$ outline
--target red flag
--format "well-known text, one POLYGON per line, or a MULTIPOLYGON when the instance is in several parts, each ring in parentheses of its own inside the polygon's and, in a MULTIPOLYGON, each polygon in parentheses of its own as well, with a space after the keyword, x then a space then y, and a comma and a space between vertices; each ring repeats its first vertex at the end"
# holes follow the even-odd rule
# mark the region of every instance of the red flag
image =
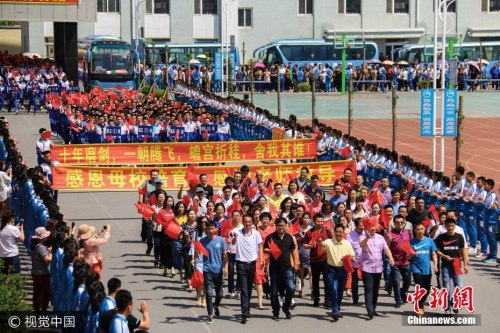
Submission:
POLYGON ((178 141, 180 140, 180 135, 179 130, 176 130, 175 133, 175 140, 178 141))
POLYGON ((148 198, 148 202, 151 204, 149 205, 156 205, 157 203, 157 199, 155 194, 154 193, 148 198))
POLYGON ((277 217, 278 213, 274 206, 271 204, 269 204, 269 212, 273 218, 274 220, 277 217))
POLYGON ((385 200, 383 195, 382 194, 379 190, 375 190, 370 192, 369 206, 371 207, 374 203, 379 203, 377 204, 382 205, 385 200))
POLYGON ((191 201, 192 202, 190 197, 188 197, 190 196, 186 194, 182 196, 182 201, 186 207, 187 208, 191 205, 191 201))
POLYGON ((436 222, 439 221, 439 214, 437 210, 435 205, 433 204, 431 205, 430 205, 428 210, 432 215, 434 219, 436 222))
POLYGON ((150 220, 154 213, 154 208, 143 203, 136 203, 135 205, 137 208, 139 213, 143 216, 145 220, 150 220))
POLYGON ((191 286, 194 288, 198 289, 202 287, 204 282, 204 277, 202 271, 195 269, 192 275, 191 280, 191 286))
POLYGON ((362 260, 358 261, 358 267, 357 271, 358 279, 362 280, 362 261, 360 261, 362 260))
POLYGON ((200 207, 199 206, 199 201, 194 201, 193 204, 193 208, 196 214, 198 212, 200 207))
POLYGON ((182 232, 182 228, 176 223, 172 221, 172 223, 169 223, 165 229, 165 233, 168 237, 172 239, 177 240, 179 239, 182 232))
POLYGON ((411 246, 409 240, 405 240, 401 247, 404 251, 410 254, 411 254, 415 255, 416 253, 411 246))
POLYGON ((380 180, 376 181, 373 185, 372 190, 377 190, 380 186, 381 181, 380 180))
POLYGON ((342 262, 343 266, 347 272, 347 273, 351 273, 354 272, 354 267, 353 269, 351 257, 350 255, 347 255, 342 258, 342 262))
POLYGON ((309 243, 309 245, 314 246, 317 241, 320 237, 320 232, 318 231, 312 231, 311 234, 311 239, 309 243))
MULTIPOLYGON (((331 219, 326 219, 328 220, 324 220, 323 225, 324 228, 331 230, 333 230, 332 221, 331 219)), ((346 235, 348 234, 343 234, 346 235)))
POLYGON ((190 187, 195 187, 199 182, 198 178, 197 178, 193 172, 194 170, 194 164, 192 167, 190 166, 187 171, 185 177, 185 179, 188 183, 190 187))
POLYGON ((41 136, 42 139, 51 139, 52 133, 51 131, 44 131, 41 136))
POLYGON ((234 169, 226 168, 226 172, 228 176, 233 177, 234 177, 234 169))
POLYGON ((218 199, 219 201, 221 197, 219 194, 214 194, 212 198, 213 202, 216 203, 217 203, 218 199))
POLYGON ((200 241, 195 241, 193 242, 194 248, 194 250, 198 253, 208 257, 209 255, 208 251, 206 249, 200 241))
POLYGON ((207 129, 205 129, 202 136, 204 140, 208 140, 209 136, 209 133, 207 129))
POLYGON ((348 146, 344 147, 341 151, 341 156, 342 158, 346 158, 350 155, 352 151, 350 147, 348 146))
POLYGON ((249 187, 247 194, 250 199, 253 199, 257 194, 258 190, 258 186, 256 185, 249 187))
POLYGON ((109 143, 113 142, 113 136, 111 135, 107 135, 106 138, 106 142, 109 143))
POLYGON ((273 190, 272 183, 273 182, 268 180, 266 188, 265 194, 269 196, 272 196, 274 191, 273 190))
POLYGON ((422 221, 423 226, 424 224, 425 230, 429 230, 428 229, 431 223, 431 220, 427 217, 425 217, 422 221))
POLYGON ((227 212, 228 216, 232 215, 233 211, 241 211, 242 209, 242 208, 241 204, 239 200, 233 200, 233 202, 229 207, 228 205, 227 212))
POLYGON ((70 122, 70 130, 77 132, 80 132, 80 129, 72 122, 70 122))
POLYGON ((149 136, 148 135, 144 135, 143 138, 143 142, 147 142, 149 140, 149 136))
POLYGON ((384 228, 388 230, 390 227, 390 219, 388 214, 387 209, 383 209, 381 213, 380 214, 380 223, 381 221, 384 227, 384 228))
POLYGON ((221 227, 220 232, 220 236, 226 238, 232 230, 233 228, 232 223, 232 219, 228 219, 220 224, 221 227))
POLYGON ((413 187, 413 183, 409 182, 407 186, 407 191, 410 192, 412 191, 413 187))
POLYGON ((291 174, 284 174, 282 178, 284 183, 288 183, 294 179, 294 176, 291 174))
POLYGON ((280 248, 276 245, 272 239, 269 242, 269 247, 271 254, 275 260, 278 260, 281 254, 281 252, 280 248))
POLYGON ((300 224, 298 220, 296 220, 295 223, 290 223, 289 225, 289 229, 288 233, 293 236, 293 235, 297 234, 300 230, 300 224))
POLYGON ((453 258, 453 265, 454 271, 456 275, 462 275, 464 274, 461 268, 461 258, 453 258))
POLYGON ((139 194, 143 195, 147 194, 147 183, 145 183, 144 186, 143 186, 138 190, 139 194))

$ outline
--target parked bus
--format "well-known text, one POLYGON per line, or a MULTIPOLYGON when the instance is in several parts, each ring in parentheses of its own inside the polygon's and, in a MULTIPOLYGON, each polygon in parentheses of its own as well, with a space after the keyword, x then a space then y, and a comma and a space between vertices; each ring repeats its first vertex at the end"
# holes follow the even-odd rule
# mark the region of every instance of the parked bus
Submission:
POLYGON ((134 50, 132 50, 130 44, 121 40, 117 37, 94 35, 86 38, 78 42, 79 70, 79 77, 86 92, 96 87, 101 87, 105 90, 112 89, 119 85, 125 88, 133 89, 137 87, 134 80, 134 66, 138 61, 138 57, 134 50))
MULTIPOLYGON (((454 44, 454 57, 459 59, 460 62, 475 61, 482 59, 486 60, 490 63, 486 67, 490 67, 495 63, 500 62, 500 41, 496 41, 492 42, 467 42, 454 44)), ((433 45, 410 44, 394 50, 394 58, 396 62, 403 60, 411 64, 417 63, 424 65, 431 65, 433 62, 433 45)), ((441 54, 437 56, 441 59, 441 54)))
MULTIPOLYGON (((217 43, 207 43, 185 44, 150 43, 147 42, 145 52, 145 64, 149 66, 156 65, 163 67, 167 65, 166 54, 168 51, 169 59, 169 64, 175 63, 181 65, 185 65, 193 60, 197 60, 200 64, 205 66, 209 65, 213 65, 214 58, 216 52, 222 52, 221 48, 223 44, 217 43)), ((238 46, 234 48, 234 67, 239 67, 240 65, 238 46)))
MULTIPOLYGON (((338 48, 341 44, 339 43, 327 42, 322 39, 300 39, 288 40, 276 40, 257 49, 253 53, 253 57, 261 59, 266 65, 271 65, 288 64, 301 66, 315 63, 324 65, 328 63, 332 66, 335 62, 340 66, 342 59, 342 50, 338 48)), ((360 40, 352 43, 354 47, 346 49, 346 61, 354 66, 362 66, 363 62, 367 63, 372 60, 378 59, 378 48, 376 43, 369 41, 364 42, 360 40)))

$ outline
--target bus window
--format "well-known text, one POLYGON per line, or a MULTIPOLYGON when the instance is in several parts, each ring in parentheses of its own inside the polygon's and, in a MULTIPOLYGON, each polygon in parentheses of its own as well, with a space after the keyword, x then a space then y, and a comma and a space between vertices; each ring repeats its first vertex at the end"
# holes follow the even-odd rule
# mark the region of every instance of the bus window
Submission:
POLYGON ((286 60, 290 62, 293 61, 300 61, 304 59, 303 54, 304 54, 303 50, 303 46, 297 45, 281 45, 280 48, 281 53, 282 52, 283 56, 286 60))
POLYGON ((276 47, 271 47, 273 48, 269 48, 267 52, 267 56, 266 63, 270 65, 280 64, 282 63, 282 59, 276 47))

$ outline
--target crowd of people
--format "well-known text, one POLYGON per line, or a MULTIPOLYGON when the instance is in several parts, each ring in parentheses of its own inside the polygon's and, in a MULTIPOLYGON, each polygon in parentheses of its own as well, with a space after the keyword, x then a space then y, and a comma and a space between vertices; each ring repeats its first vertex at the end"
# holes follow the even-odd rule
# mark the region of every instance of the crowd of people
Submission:
MULTIPOLYGON (((251 90, 251 82, 253 78, 255 92, 276 92, 279 87, 280 92, 299 92, 301 83, 315 83, 316 92, 341 92, 342 66, 336 63, 332 64, 313 64, 300 66, 288 64, 273 65, 267 66, 259 61, 253 69, 248 65, 242 65, 235 70, 230 90, 234 91, 247 92, 251 90)), ((424 87, 432 87, 434 79, 433 65, 403 62, 396 64, 388 59, 382 62, 376 61, 359 66, 348 63, 346 69, 346 91, 352 79, 353 91, 387 92, 394 86, 397 91, 417 91, 424 87)), ((221 80, 214 80, 214 72, 211 66, 190 65, 189 68, 175 64, 163 69, 156 65, 152 70, 146 66, 142 74, 146 83, 150 86, 154 81, 159 88, 164 88, 168 85, 173 88, 177 82, 187 83, 196 87, 200 87, 208 91, 221 92, 221 80)), ((476 62, 459 64, 457 71, 457 89, 461 91, 490 90, 500 90, 500 71, 498 62, 489 67, 485 66, 479 67, 476 62)), ((450 68, 446 63, 445 74, 445 84, 447 88, 450 76, 450 68)), ((441 66, 438 66, 436 77, 437 86, 441 87, 441 66)))
MULTIPOLYGON (((317 160, 355 159, 357 170, 345 169, 343 175, 333 182, 333 193, 328 193, 319 184, 319 175, 311 175, 305 166, 287 185, 264 178, 264 174, 247 166, 226 177, 223 189, 215 189, 209 184, 207 175, 198 174, 198 182, 172 196, 165 191, 157 170, 151 170, 150 177, 139 189, 138 208, 142 216, 141 238, 146 244, 146 253, 154 256, 151 266, 162 268, 165 276, 179 275, 188 292, 197 292, 196 306, 207 308, 207 322, 212 323, 219 315, 224 292, 223 282, 226 274, 228 296, 241 299, 241 324, 251 319, 250 299, 255 285, 259 309, 264 309, 266 296, 271 298, 272 318, 279 321, 281 311, 289 320, 296 305, 295 298, 306 296, 306 278, 311 288, 312 305, 330 308, 333 322, 343 318, 342 305, 344 294, 351 298, 353 306, 360 306, 359 280, 363 280, 364 300, 368 320, 376 317, 380 282, 383 277, 385 290, 394 295, 394 306, 399 309, 408 299, 411 278, 429 294, 432 280, 449 291, 450 303, 444 311, 450 314, 454 287, 463 287, 462 271, 467 274, 470 255, 478 256, 486 264, 496 263, 497 249, 498 200, 494 181, 458 167, 450 178, 411 158, 345 134, 315 121, 312 127, 300 125, 293 116, 286 120, 279 119, 243 100, 233 98, 225 100, 194 87, 177 83, 174 102, 153 96, 133 96, 95 91, 88 95, 68 93, 58 98, 51 94, 46 102, 51 115, 52 131, 64 137, 69 132, 79 132, 98 123, 105 127, 120 119, 151 119, 189 124, 214 119, 223 122, 233 119, 227 139, 248 140, 253 134, 244 124, 266 129, 281 128, 285 138, 316 137, 318 142, 317 160), (55 119, 54 114, 67 116, 69 125, 68 132, 55 119)), ((108 297, 99 278, 104 261, 98 248, 110 238, 110 226, 99 231, 90 225, 69 226, 56 203, 56 193, 50 183, 50 139, 42 135, 37 145, 40 166, 29 168, 20 155, 8 130, 8 122, 0 120, 0 155, 5 162, 3 170, 12 175, 11 190, 6 191, 10 205, 3 207, 0 253, 9 273, 18 272, 13 246, 23 238, 31 254, 35 294, 33 300, 34 310, 46 311, 50 300, 53 309, 81 309, 84 313, 85 332, 98 332, 100 319, 107 318, 109 325, 127 331, 126 324, 145 329, 150 325, 146 304, 142 304, 143 320, 139 322, 130 317, 132 300, 130 293, 120 289, 120 282, 112 278, 108 283, 108 297)), ((419 300, 419 314, 424 316, 426 296, 419 300)), ((69 133, 69 142, 81 143, 83 138, 69 133)))

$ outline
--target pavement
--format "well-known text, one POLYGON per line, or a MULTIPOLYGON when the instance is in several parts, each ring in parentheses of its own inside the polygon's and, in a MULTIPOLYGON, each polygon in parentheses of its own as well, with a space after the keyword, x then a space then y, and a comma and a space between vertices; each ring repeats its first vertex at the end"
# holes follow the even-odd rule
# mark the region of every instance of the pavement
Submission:
MULTIPOLYGON (((383 316, 370 321, 366 320, 365 308, 348 305, 351 301, 345 297, 343 310, 344 318, 335 323, 330 321, 330 313, 327 309, 313 307, 309 297, 309 286, 306 282, 305 297, 297 300, 298 305, 291 313, 295 316, 290 320, 282 319, 278 322, 271 320, 270 301, 265 300, 264 304, 267 309, 260 311, 256 309, 255 291, 252 301, 252 317, 246 325, 239 324, 239 300, 223 298, 220 318, 216 318, 214 323, 209 325, 203 322, 206 317, 206 310, 196 307, 195 293, 188 293, 180 283, 178 274, 175 278, 164 277, 161 270, 153 267, 153 257, 145 254, 146 246, 139 238, 141 222, 133 204, 137 199, 137 192, 114 192, 92 193, 91 192, 63 192, 59 194, 59 204, 67 220, 94 225, 97 229, 109 223, 111 227, 111 237, 109 243, 101 247, 104 257, 103 282, 114 276, 122 279, 122 287, 132 292, 135 304, 140 300, 146 300, 149 306, 152 325, 150 332, 165 332, 170 331, 196 333, 227 331, 268 333, 273 331, 292 332, 324 332, 328 330, 341 330, 359 332, 386 332, 388 328, 410 332, 420 332, 430 328, 414 327, 403 327, 403 314, 411 314, 412 307, 408 304, 399 309, 393 308, 394 300, 381 289, 378 310, 383 316)), ((498 332, 497 318, 500 299, 494 296, 499 290, 500 270, 494 266, 483 264, 473 258, 471 271, 465 277, 465 284, 473 286, 475 314, 481 315, 480 332, 498 332)), ((35 116, 34 115, 8 115, 11 133, 19 141, 18 146, 25 159, 33 166, 36 162, 34 147, 39 127, 49 127, 48 116, 40 114, 35 116)), ((443 326, 439 328, 440 332, 470 332, 472 328, 466 327, 443 326)), ((135 310, 135 315, 140 317, 139 311, 135 310)), ((359 300, 363 303, 363 295, 359 300)))

